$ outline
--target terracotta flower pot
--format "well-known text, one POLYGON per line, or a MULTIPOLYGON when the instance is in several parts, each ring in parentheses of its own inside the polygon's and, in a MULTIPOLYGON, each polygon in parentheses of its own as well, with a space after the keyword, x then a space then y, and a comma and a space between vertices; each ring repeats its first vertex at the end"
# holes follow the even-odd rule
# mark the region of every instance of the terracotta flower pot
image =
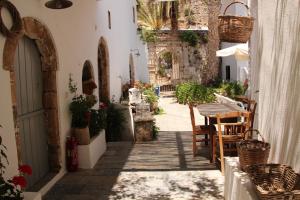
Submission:
POLYGON ((87 127, 85 128, 73 128, 73 132, 75 136, 75 137, 77 140, 79 145, 88 145, 90 143, 90 139, 89 128, 87 127))

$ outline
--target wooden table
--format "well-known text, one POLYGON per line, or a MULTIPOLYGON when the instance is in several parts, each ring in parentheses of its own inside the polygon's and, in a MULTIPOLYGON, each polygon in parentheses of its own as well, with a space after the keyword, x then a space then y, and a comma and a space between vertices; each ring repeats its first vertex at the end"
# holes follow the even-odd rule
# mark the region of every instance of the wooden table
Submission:
MULTIPOLYGON (((246 111, 244 109, 235 104, 223 103, 209 103, 205 104, 201 104, 197 106, 197 108, 200 114, 201 115, 205 117, 205 125, 212 125, 217 123, 216 120, 216 116, 219 112, 221 114, 231 112, 235 112, 237 111, 242 112, 246 111)), ((212 139, 213 135, 210 128, 210 145, 211 159, 211 163, 212 161, 212 153, 213 143, 212 139)))
POLYGON ((237 105, 233 104, 219 103, 210 103, 206 104, 201 104, 197 106, 197 108, 200 114, 208 118, 216 118, 216 115, 219 113, 223 114, 224 113, 233 112, 237 111, 244 112, 245 110, 237 105))

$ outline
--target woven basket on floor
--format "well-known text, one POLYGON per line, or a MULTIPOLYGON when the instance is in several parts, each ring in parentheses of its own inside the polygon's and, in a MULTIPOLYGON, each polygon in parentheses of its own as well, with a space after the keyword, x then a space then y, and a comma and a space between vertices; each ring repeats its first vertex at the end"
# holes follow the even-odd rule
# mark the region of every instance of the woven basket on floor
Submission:
POLYGON ((235 16, 225 15, 227 10, 230 6, 234 4, 239 3, 245 6, 249 13, 249 7, 245 4, 241 2, 234 2, 230 4, 226 7, 223 16, 218 16, 219 24, 218 28, 220 40, 223 42, 242 43, 246 43, 249 39, 251 35, 253 28, 254 18, 249 16, 235 16))
POLYGON ((258 130, 254 130, 250 129, 245 132, 245 134, 249 133, 250 132, 255 132, 259 135, 260 135, 263 141, 255 140, 246 140, 242 141, 237 144, 237 148, 239 159, 241 169, 244 171, 247 166, 257 164, 266 164, 269 156, 270 148, 270 144, 265 142, 258 130))
POLYGON ((300 195, 299 191, 295 190, 298 184, 299 179, 298 175, 294 172, 292 168, 288 166, 279 164, 260 164, 256 165, 248 166, 246 170, 252 182, 255 186, 255 189, 258 195, 261 200, 300 200, 300 195))

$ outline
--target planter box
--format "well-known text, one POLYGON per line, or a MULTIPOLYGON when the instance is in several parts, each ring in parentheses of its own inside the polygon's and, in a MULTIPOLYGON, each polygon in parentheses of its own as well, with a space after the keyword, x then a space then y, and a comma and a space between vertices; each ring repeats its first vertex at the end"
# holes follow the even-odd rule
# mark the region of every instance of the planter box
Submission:
POLYGON ((42 198, 41 193, 37 192, 25 192, 23 193, 24 195, 24 200, 42 200, 42 198))
POLYGON ((79 145, 86 145, 90 144, 90 137, 89 128, 87 127, 85 128, 73 128, 73 132, 75 136, 75 137, 77 140, 79 145))
POLYGON ((93 168, 99 159, 104 153, 106 150, 106 145, 105 132, 103 129, 98 135, 91 139, 91 140, 90 144, 86 145, 78 145, 78 154, 79 164, 79 168, 85 169, 89 169, 93 168))
POLYGON ((227 200, 257 200, 259 199, 250 180, 250 179, 246 173, 240 170, 238 157, 225 157, 225 173, 224 194, 224 199, 227 200))

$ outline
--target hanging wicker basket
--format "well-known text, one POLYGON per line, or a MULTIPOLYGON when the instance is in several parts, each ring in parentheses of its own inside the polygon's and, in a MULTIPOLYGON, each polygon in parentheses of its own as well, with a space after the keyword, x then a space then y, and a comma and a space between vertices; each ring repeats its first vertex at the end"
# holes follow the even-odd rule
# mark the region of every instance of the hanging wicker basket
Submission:
POLYGON ((270 144, 265 142, 259 131, 250 129, 245 132, 245 136, 248 133, 256 132, 258 136, 259 135, 260 135, 263 141, 255 140, 245 140, 238 143, 237 148, 239 159, 241 169, 244 171, 247 166, 257 164, 266 164, 269 156, 270 148, 270 144))
POLYGON ((241 2, 234 2, 230 4, 226 7, 226 8, 223 15, 218 17, 219 21, 219 25, 218 28, 220 40, 223 42, 240 43, 246 43, 250 38, 253 28, 254 18, 250 17, 249 8, 247 5, 241 2), (235 4, 238 3, 243 5, 247 8, 248 12, 248 16, 234 16, 226 15, 226 12, 231 5, 235 4))
POLYGON ((253 165, 246 168, 246 170, 251 180, 255 187, 254 188, 260 200, 300 200, 299 176, 295 173, 291 167, 285 165, 277 164, 259 164, 257 165, 253 165))

